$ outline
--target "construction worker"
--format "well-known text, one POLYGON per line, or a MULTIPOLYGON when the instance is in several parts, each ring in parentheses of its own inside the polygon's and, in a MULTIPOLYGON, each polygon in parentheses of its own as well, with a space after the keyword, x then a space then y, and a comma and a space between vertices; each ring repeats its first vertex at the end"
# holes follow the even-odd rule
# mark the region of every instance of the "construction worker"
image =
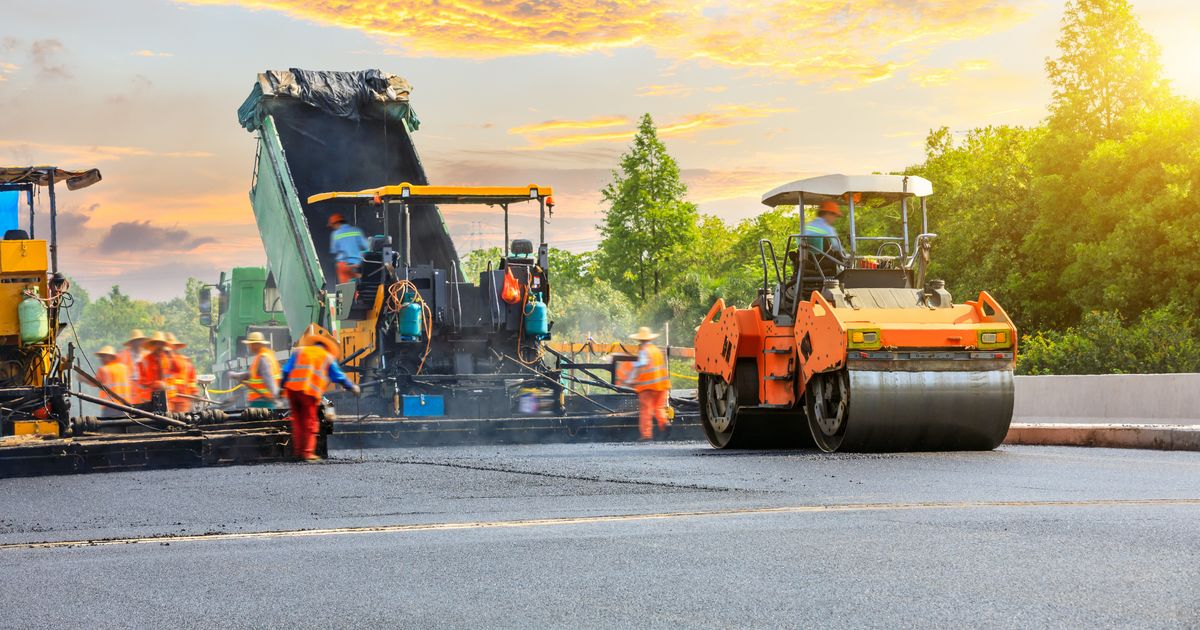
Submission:
POLYGON ((648 327, 641 327, 638 332, 630 337, 639 342, 638 355, 628 376, 623 380, 622 385, 633 388, 637 392, 639 404, 639 427, 641 436, 639 441, 653 440, 655 420, 660 433, 665 436, 668 428, 667 409, 669 402, 670 376, 663 354, 659 348, 652 343, 659 335, 651 332, 648 327))
MULTIPOLYGON (((95 373, 96 381, 104 386, 100 389, 100 398, 123 404, 130 403, 131 389, 130 371, 113 347, 106 345, 95 353, 103 364, 95 373)), ((122 412, 102 405, 100 417, 111 417, 124 416, 122 412)))
POLYGON ((249 370, 245 372, 231 372, 230 377, 245 384, 247 391, 247 401, 250 408, 274 408, 280 393, 281 368, 272 351, 268 341, 261 331, 253 331, 241 342, 246 345, 250 356, 249 370))
POLYGON ((823 237, 807 239, 809 246, 819 252, 827 252, 838 260, 844 260, 845 254, 841 245, 835 226, 836 222, 843 216, 838 203, 833 200, 825 200, 819 205, 816 219, 806 222, 803 235, 810 237, 823 237))
POLYGON ((143 342, 143 346, 146 352, 138 364, 138 379, 146 394, 146 402, 150 401, 155 393, 161 391, 167 396, 168 406, 173 395, 172 388, 172 381, 175 377, 176 365, 173 353, 167 344, 167 340, 163 332, 156 332, 143 342))
POLYGON ((339 349, 333 340, 319 333, 309 332, 304 335, 281 371, 281 382, 288 396, 291 412, 293 454, 302 461, 313 461, 319 459, 315 452, 318 427, 318 409, 322 398, 331 381, 339 384, 358 395, 360 391, 359 387, 348 379, 339 366, 337 358, 339 349))
POLYGON ((339 285, 360 277, 360 273, 363 254, 368 250, 368 244, 364 234, 361 229, 348 224, 339 212, 329 216, 328 227, 332 230, 330 252, 335 256, 339 285))
POLYGON ((141 329, 135 329, 131 331, 130 337, 124 344, 124 348, 118 355, 121 362, 126 366, 130 381, 130 394, 127 399, 131 405, 141 404, 149 401, 149 395, 141 385, 138 376, 138 365, 145 353, 143 344, 148 338, 141 329))
POLYGON ((165 336, 167 346, 171 352, 174 365, 172 384, 172 390, 175 395, 170 399, 169 412, 185 413, 191 411, 193 407, 193 401, 178 394, 194 396, 199 392, 196 381, 196 372, 193 361, 181 352, 188 345, 181 341, 172 333, 167 332, 165 336))

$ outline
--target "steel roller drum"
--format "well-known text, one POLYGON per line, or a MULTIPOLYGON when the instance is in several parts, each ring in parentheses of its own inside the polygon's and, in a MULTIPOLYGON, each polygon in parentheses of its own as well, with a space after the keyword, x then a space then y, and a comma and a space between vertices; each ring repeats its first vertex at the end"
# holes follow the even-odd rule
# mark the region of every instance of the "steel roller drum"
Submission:
POLYGON ((1011 370, 965 371, 883 371, 850 369, 849 374, 849 396, 844 437, 838 450, 876 452, 913 451, 992 450, 1002 443, 1010 426, 1014 404, 1013 374, 1011 370))

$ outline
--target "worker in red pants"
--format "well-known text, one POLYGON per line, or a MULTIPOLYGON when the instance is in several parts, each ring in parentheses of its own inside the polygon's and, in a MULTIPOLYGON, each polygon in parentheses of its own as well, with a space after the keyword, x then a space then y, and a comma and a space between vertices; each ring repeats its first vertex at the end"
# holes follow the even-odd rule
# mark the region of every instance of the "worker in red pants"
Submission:
POLYGON ((640 342, 637 359, 629 375, 622 384, 633 388, 637 392, 639 404, 639 417, 640 441, 648 441, 653 439, 655 421, 660 434, 665 437, 668 430, 667 408, 669 404, 670 376, 663 354, 660 349, 651 342, 659 336, 646 327, 641 327, 638 332, 630 337, 640 342))
POLYGON ((281 385, 288 397, 291 413, 293 455, 304 461, 314 461, 320 459, 316 454, 316 440, 319 424, 317 413, 324 394, 332 381, 357 394, 361 393, 359 387, 349 380, 338 364, 339 348, 333 340, 313 330, 305 334, 281 371, 281 385))

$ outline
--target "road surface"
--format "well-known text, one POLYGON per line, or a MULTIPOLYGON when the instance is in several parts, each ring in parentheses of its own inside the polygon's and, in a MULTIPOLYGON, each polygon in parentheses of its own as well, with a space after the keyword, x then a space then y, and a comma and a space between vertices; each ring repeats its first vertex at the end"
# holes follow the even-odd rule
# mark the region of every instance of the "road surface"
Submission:
POLYGON ((1196 627, 1200 615, 1200 453, 1006 446, 994 452, 891 455, 822 455, 810 452, 717 452, 697 443, 552 445, 341 451, 330 462, 0 480, 0 627, 811 627, 983 626, 988 627, 1196 627))

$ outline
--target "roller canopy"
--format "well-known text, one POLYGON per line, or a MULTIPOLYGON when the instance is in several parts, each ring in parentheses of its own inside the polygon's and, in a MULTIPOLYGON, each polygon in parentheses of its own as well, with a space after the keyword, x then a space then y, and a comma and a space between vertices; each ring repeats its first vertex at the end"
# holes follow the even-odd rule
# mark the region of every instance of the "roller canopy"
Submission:
POLYGON ((91 169, 80 171, 72 171, 50 166, 30 166, 26 167, 0 167, 0 184, 17 184, 30 183, 42 186, 49 186, 51 174, 56 184, 65 182, 69 190, 78 190, 89 186, 101 180, 101 175, 98 169, 91 169))
POLYGON ((833 174, 798 180, 778 187, 763 195, 762 203, 771 207, 782 205, 797 205, 802 192, 806 204, 815 203, 830 199, 838 199, 849 193, 859 193, 863 201, 877 199, 892 202, 908 197, 925 197, 932 194, 932 184, 926 179, 916 176, 886 175, 852 175, 833 174))

